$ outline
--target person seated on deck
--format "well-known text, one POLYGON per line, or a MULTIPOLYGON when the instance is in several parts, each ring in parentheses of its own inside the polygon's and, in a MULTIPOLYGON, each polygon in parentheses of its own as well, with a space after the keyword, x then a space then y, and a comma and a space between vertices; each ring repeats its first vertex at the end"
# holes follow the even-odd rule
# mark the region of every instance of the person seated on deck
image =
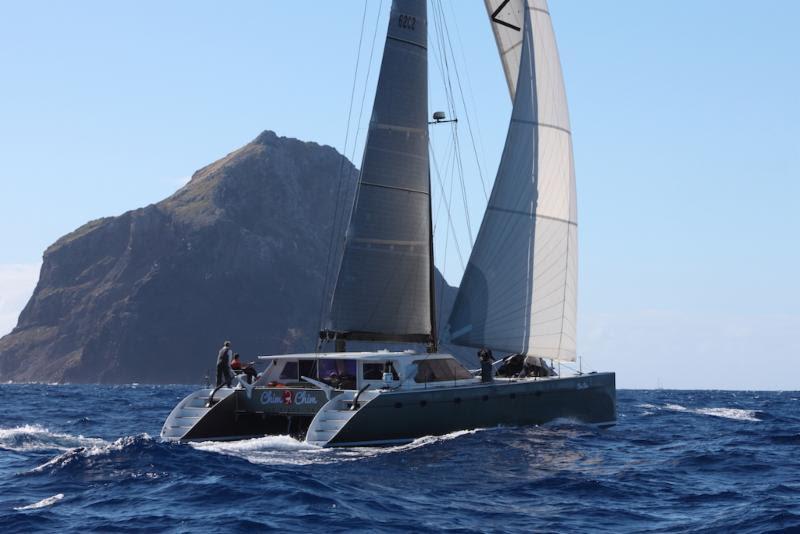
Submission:
POLYGON ((257 373, 253 366, 255 362, 251 362, 247 364, 243 364, 240 360, 240 355, 237 353, 235 353, 231 363, 231 367, 236 374, 244 373, 247 379, 247 383, 250 384, 257 378, 257 373))
POLYGON ((496 370, 496 376, 510 378, 519 376, 523 369, 523 364, 525 356, 521 354, 514 354, 504 358, 502 365, 496 370))
POLYGON ((534 377, 542 377, 555 376, 555 371, 541 358, 529 355, 525 357, 522 372, 519 376, 524 377, 531 376, 534 377))

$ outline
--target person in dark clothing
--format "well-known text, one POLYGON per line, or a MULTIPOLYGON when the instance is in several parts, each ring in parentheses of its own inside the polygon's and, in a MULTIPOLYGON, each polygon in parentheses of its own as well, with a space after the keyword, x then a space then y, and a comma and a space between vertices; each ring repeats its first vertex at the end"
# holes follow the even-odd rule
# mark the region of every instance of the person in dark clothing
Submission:
POLYGON ((496 371, 496 376, 511 378, 520 375, 523 369, 523 363, 525 356, 521 354, 515 354, 504 358, 503 362, 496 371))
POLYGON ((521 376, 545 377, 552 376, 556 374, 553 369, 549 367, 547 363, 542 358, 529 355, 525 357, 523 369, 521 376))
POLYGON ((230 341, 225 341, 222 348, 219 350, 218 355, 216 371, 216 386, 219 387, 224 384, 227 387, 231 387, 231 382, 233 377, 233 373, 230 366, 230 362, 232 354, 231 345, 230 341))
POLYGON ((243 364, 240 360, 240 355, 237 353, 235 353, 231 362, 231 369, 236 373, 244 373, 247 379, 247 383, 250 384, 257 378, 257 372, 253 366, 256 362, 251 362, 247 364, 243 364))
POLYGON ((491 350, 484 347, 479 351, 478 355, 480 360, 481 366, 481 381, 485 383, 493 381, 492 370, 492 363, 495 361, 492 354, 491 350))

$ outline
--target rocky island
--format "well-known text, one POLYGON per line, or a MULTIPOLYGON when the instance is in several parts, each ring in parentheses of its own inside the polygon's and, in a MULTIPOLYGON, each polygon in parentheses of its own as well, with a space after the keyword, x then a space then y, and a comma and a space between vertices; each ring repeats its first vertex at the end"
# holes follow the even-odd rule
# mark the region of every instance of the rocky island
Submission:
MULTIPOLYGON (((170 197, 146 207, 89 222, 51 245, 44 253, 39 281, 14 330, 0 340, 0 380, 87 383, 198 383, 214 363, 217 348, 224 339, 231 339, 245 361, 260 355, 314 350, 326 288, 326 270, 338 255, 357 177, 356 168, 332 147, 281 137, 267 130, 250 143, 194 173, 190 181, 170 197)), ((437 271, 437 292, 445 318, 456 290, 446 285, 437 271)))

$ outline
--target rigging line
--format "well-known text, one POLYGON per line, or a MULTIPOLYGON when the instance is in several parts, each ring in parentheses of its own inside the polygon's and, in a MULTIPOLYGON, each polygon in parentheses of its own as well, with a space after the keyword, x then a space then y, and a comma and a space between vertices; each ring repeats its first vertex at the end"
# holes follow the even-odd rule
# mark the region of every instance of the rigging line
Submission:
POLYGON ((378 9, 370 50, 370 52, 364 84, 364 89, 362 95, 362 99, 356 129, 354 142, 350 159, 354 157, 357 145, 363 113, 369 79, 372 67, 376 38, 382 11, 383 0, 381 0, 378 9))
POLYGON ((340 207, 341 202, 339 202, 341 194, 343 179, 343 173, 347 151, 351 122, 353 105, 359 69, 368 3, 369 2, 365 1, 362 17, 356 64, 354 72, 347 119, 345 139, 339 168, 337 190, 334 199, 335 204, 334 209, 334 215, 331 227, 331 233, 328 244, 328 249, 325 266, 325 276, 323 281, 322 296, 320 304, 319 319, 319 326, 322 330, 324 320, 323 316, 327 290, 330 279, 330 268, 333 245, 336 240, 334 234, 339 225, 337 223, 339 219, 340 207))
POLYGON ((460 262, 461 268, 464 270, 465 266, 463 258, 457 238, 451 215, 450 205, 448 199, 446 198, 443 185, 439 175, 438 166, 436 161, 435 154, 431 152, 432 159, 434 163, 434 167, 436 170, 437 182, 440 188, 440 191, 445 203, 448 221, 450 229, 454 237, 454 242, 460 262))
MULTIPOLYGON (((485 148, 481 136, 481 129, 479 117, 477 113, 478 107, 475 100, 474 93, 471 82, 470 71, 468 67, 464 69, 467 84, 468 94, 475 116, 477 139, 481 154, 481 159, 485 164, 486 158, 485 148)), ((457 16, 453 7, 453 1, 449 5, 455 27, 459 45, 458 48, 461 51, 462 65, 469 65, 464 51, 463 40, 461 39, 457 16)), ((465 113, 468 122, 470 120, 469 113, 465 104, 465 113)), ((481 168, 480 161, 476 160, 476 162, 481 168)))
MULTIPOLYGON (((447 49, 447 38, 444 31, 446 24, 444 21, 444 13, 440 1, 434 3, 434 9, 435 21, 442 59, 446 76, 444 80, 445 92, 452 115, 456 117, 456 106, 450 73, 447 49)), ((456 148, 456 162, 459 174, 459 180, 461 187, 463 205, 466 217, 466 224, 471 248, 474 242, 468 199, 464 177, 460 145, 457 133, 457 122, 451 122, 451 128, 456 148)))
MULTIPOLYGON (((436 214, 434 220, 433 232, 436 236, 436 230, 438 227, 439 216, 441 212, 441 208, 443 203, 443 200, 441 196, 439 196, 436 210, 436 214)), ((445 162, 448 162, 450 158, 450 153, 452 149, 452 143, 449 143, 446 152, 445 151, 446 157, 445 162)), ((438 172, 438 169, 435 170, 438 172)))
MULTIPOLYGON (((458 90, 460 95, 469 134, 481 184, 485 199, 488 201, 488 192, 481 165, 473 132, 467 104, 464 95, 463 86, 460 77, 458 66, 450 37, 449 30, 446 19, 442 11, 442 17, 443 31, 446 38, 445 41, 453 58, 453 68, 456 78, 458 90)), ((467 81, 469 82, 468 74, 467 81)))
POLYGON ((437 327, 437 338, 441 339, 441 330, 443 323, 443 309, 444 311, 443 299, 445 287, 447 283, 444 277, 444 273, 447 266, 447 253, 450 233, 446 232, 445 240, 444 255, 442 270, 440 273, 441 279, 439 294, 437 301, 439 303, 437 327))
POLYGON ((453 134, 458 155, 459 156, 455 159, 458 170, 459 183, 461 187, 462 199, 466 217, 466 224, 470 243, 470 247, 474 247, 474 241, 468 202, 468 197, 464 177, 462 161, 460 155, 460 144, 458 136, 456 123, 453 123, 453 134))
MULTIPOLYGON (((352 148, 351 161, 357 145, 358 133, 366 94, 368 81, 371 69, 372 61, 374 53, 376 36, 382 10, 383 0, 381 0, 377 13, 371 46, 367 72, 364 84, 364 89, 362 95, 361 109, 356 129, 356 134, 352 148)), ((329 309, 332 309, 335 292, 335 287, 338 283, 338 278, 347 244, 347 237, 348 229, 346 228, 341 240, 342 244, 342 253, 339 258, 339 266, 335 269, 336 275, 336 279, 334 282, 334 289, 331 291, 329 299, 329 309)), ((349 211, 348 221, 351 219, 356 207, 360 194, 360 185, 362 169, 358 169, 358 178, 349 211)), ((369 2, 365 2, 365 10, 369 2)))

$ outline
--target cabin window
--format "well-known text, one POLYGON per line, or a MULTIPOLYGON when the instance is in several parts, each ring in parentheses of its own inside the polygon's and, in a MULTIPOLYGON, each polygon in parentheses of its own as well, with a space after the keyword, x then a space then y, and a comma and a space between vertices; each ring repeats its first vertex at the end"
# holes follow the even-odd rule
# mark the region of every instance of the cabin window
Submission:
POLYGON ((415 378, 415 382, 419 383, 447 381, 473 378, 473 375, 459 363, 452 359, 430 359, 413 362, 418 366, 415 378))
POLYGON ((279 377, 280 380, 292 380, 296 381, 299 380, 298 371, 298 361, 286 361, 279 377))
POLYGON ((319 380, 338 389, 356 389, 356 360, 346 359, 320 359, 319 364, 319 380))
POLYGON ((392 374, 392 379, 396 381, 399 377, 391 362, 378 362, 378 363, 371 362, 369 363, 364 363, 362 369, 362 375, 364 380, 382 380, 385 367, 388 363, 389 370, 392 374))
POLYGON ((301 378, 303 376, 311 378, 316 378, 316 360, 300 360, 299 365, 299 374, 301 378))

